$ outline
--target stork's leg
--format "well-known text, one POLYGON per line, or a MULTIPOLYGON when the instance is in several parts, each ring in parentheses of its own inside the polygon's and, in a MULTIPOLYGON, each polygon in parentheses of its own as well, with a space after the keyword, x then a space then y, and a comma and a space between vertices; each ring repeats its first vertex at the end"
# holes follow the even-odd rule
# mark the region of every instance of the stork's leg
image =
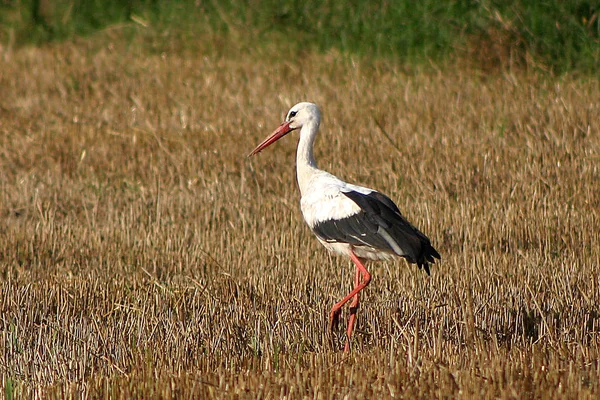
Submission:
MULTIPOLYGON (((350 306, 350 318, 349 327, 354 324, 355 315, 357 311, 359 303, 359 295, 358 293, 353 296, 350 306)), ((330 331, 332 331, 337 327, 340 313, 341 313, 341 307, 336 309, 337 304, 331 309, 330 322, 330 331)), ((361 275, 360 269, 356 265, 355 271, 356 271, 355 275, 354 288, 358 287, 360 283, 360 279, 361 275)))
MULTIPOLYGON (((352 304, 358 306, 358 293, 366 287, 370 282, 371 276, 364 265, 362 260, 355 255, 353 250, 350 255, 352 260, 356 266, 358 272, 363 278, 362 283, 355 279, 355 286, 353 290, 339 302, 332 307, 330 314, 330 329, 333 330, 333 328, 337 323, 341 309, 348 301, 356 296, 356 298, 352 304)), ((347 333, 349 338, 351 336, 355 318, 351 314, 352 326, 349 324, 347 333)), ((355 309, 354 314, 357 313, 355 309)))
MULTIPOLYGON (((349 353, 350 347, 350 340, 356 320, 356 315, 358 310, 360 293, 356 293, 351 302, 349 309, 350 315, 348 323, 347 332, 347 339, 344 351, 349 353)), ((360 269, 356 265, 355 282, 355 288, 359 286, 361 276, 360 269)))

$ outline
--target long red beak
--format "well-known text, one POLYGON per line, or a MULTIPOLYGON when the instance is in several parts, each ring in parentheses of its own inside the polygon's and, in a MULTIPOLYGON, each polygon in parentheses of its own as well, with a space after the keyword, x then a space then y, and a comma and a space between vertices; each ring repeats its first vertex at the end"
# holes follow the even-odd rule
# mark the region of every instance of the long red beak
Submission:
POLYGON ((270 135, 253 150, 248 156, 248 158, 258 153, 290 132, 295 129, 290 128, 290 122, 284 122, 270 135))

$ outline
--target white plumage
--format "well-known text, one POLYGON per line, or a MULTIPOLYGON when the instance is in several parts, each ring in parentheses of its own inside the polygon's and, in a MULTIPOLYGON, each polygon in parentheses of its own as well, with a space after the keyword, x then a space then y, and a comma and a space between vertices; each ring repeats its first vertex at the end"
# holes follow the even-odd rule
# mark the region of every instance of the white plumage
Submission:
MULTIPOLYGON (((363 211, 358 205, 344 194, 354 191, 365 195, 372 194, 373 190, 363 187, 346 183, 333 175, 319 170, 320 173, 313 173, 308 184, 306 185, 300 201, 302 214, 308 226, 314 231, 315 226, 321 223, 333 220, 342 220, 358 214, 363 211)), ((364 246, 355 246, 342 242, 327 242, 317 235, 317 239, 329 250, 335 253, 349 257, 353 250, 358 257, 373 260, 391 260, 395 255, 372 247, 365 241, 366 234, 351 234, 355 239, 362 242, 364 246)))

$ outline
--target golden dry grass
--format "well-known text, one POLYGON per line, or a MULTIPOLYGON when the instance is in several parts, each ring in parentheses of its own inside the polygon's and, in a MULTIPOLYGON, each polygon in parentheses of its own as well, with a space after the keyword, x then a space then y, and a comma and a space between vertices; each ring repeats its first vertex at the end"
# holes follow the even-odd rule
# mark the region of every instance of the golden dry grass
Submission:
POLYGON ((600 136, 599 80, 569 77, 550 79, 531 74, 508 73, 489 76, 451 68, 438 72, 405 72, 396 63, 348 59, 336 54, 303 54, 294 59, 276 58, 268 51, 255 50, 236 56, 167 53, 153 56, 118 44, 103 46, 80 43, 2 53, 0 64, 0 273, 0 369, 4 385, 11 384, 19 397, 192 398, 449 398, 596 398, 600 393, 600 136), (402 261, 369 265, 374 280, 364 293, 352 355, 342 355, 343 335, 327 336, 327 311, 352 287, 353 269, 347 260, 329 256, 313 237, 301 218, 294 172, 295 141, 291 136, 249 161, 244 156, 277 125, 289 107, 302 99, 320 103, 325 118, 315 154, 320 166, 350 181, 380 189, 395 199, 408 218, 430 236, 443 258, 429 277, 402 261), (378 121, 397 146, 393 147, 374 121, 378 121))

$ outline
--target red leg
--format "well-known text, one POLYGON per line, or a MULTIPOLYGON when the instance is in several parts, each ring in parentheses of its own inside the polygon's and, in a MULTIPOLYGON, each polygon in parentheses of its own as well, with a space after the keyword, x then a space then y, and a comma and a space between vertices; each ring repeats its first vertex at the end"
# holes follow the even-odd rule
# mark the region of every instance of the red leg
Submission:
MULTIPOLYGON (((350 318, 349 327, 354 325, 354 321, 356 312, 358 308, 359 302, 359 295, 357 292, 354 296, 350 305, 350 318)), ((330 324, 330 331, 333 331, 335 326, 337 328, 339 316, 341 312, 341 306, 336 309, 337 304, 331 309, 330 324)), ((361 274, 360 269, 356 265, 355 272, 354 288, 359 287, 361 274)))
MULTIPOLYGON (((354 252, 351 252, 351 258, 357 268, 358 273, 362 274, 363 282, 356 284, 359 281, 355 279, 355 288, 339 302, 332 307, 330 314, 330 330, 336 324, 342 307, 351 299, 356 296, 356 298, 352 304, 358 306, 358 293, 366 287, 370 282, 371 276, 364 265, 362 260, 355 255, 354 252)), ((349 338, 352 334, 355 317, 351 316, 352 326, 349 324, 347 333, 349 338)))
MULTIPOLYGON (((350 311, 350 315, 347 330, 347 339, 344 350, 345 352, 349 352, 350 348, 350 340, 356 320, 356 316, 359 305, 359 300, 360 294, 356 293, 351 302, 349 310, 350 311)), ((359 286, 360 280, 361 275, 360 270, 357 265, 355 276, 355 288, 359 286)))

